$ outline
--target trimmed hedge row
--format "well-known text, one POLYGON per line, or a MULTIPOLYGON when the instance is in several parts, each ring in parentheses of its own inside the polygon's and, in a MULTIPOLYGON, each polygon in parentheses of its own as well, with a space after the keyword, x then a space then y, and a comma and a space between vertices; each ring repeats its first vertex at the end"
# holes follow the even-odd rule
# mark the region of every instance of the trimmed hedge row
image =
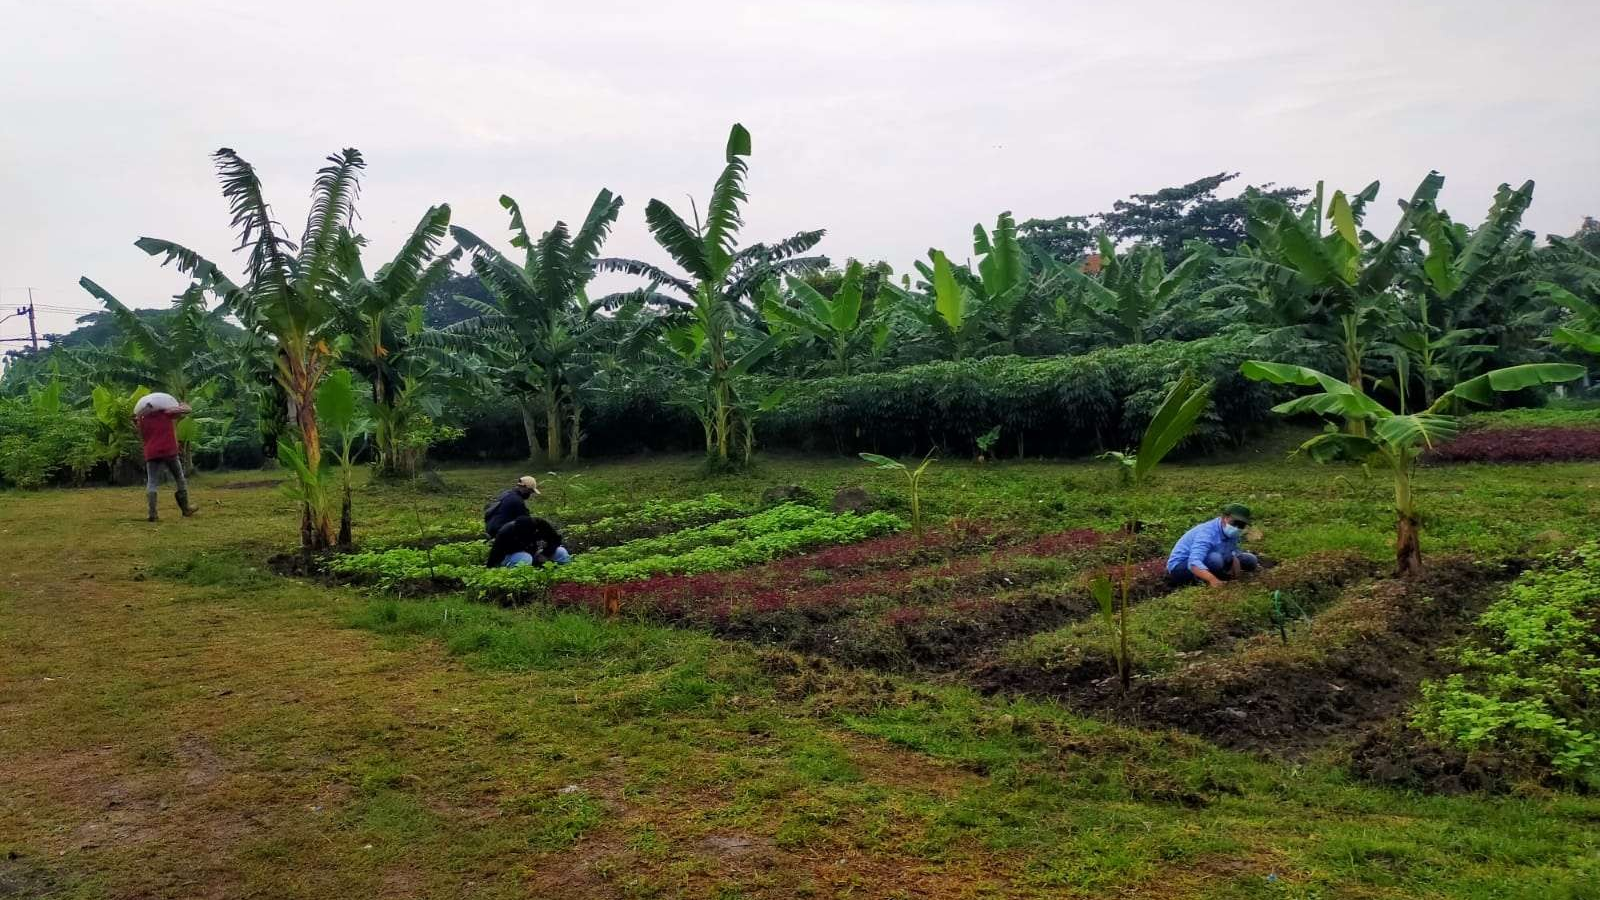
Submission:
POLYGON ((1000 426, 999 456, 1080 456, 1134 445, 1171 384, 1186 368, 1217 382, 1212 405, 1195 432, 1195 444, 1209 447, 1238 442, 1254 427, 1268 421, 1277 391, 1239 375, 1240 364, 1253 356, 1250 335, 1223 335, 1191 342, 1165 342, 1106 349, 1079 356, 1038 358, 1002 357, 924 364, 892 372, 820 379, 808 382, 761 420, 759 432, 763 447, 781 446, 846 453, 867 450, 894 455, 918 455, 935 446, 948 453, 972 452, 978 437, 1000 426))
MULTIPOLYGON (((1241 377, 1239 364, 1264 352, 1250 347, 1256 336, 1238 332, 1187 342, 1163 342, 1100 350, 1077 356, 988 358, 928 363, 892 371, 800 381, 763 378, 750 388, 750 396, 763 396, 778 386, 787 387, 787 398, 758 421, 759 446, 849 454, 864 450, 895 455, 919 455, 932 447, 961 456, 976 451, 976 438, 999 426, 998 456, 1071 457, 1127 447, 1135 443, 1169 386, 1186 368, 1218 381, 1211 408, 1198 427, 1192 445, 1206 449, 1237 442, 1256 426, 1268 422, 1280 389, 1241 377)), ((688 411, 668 404, 665 390, 653 387, 597 402, 585 412, 584 455, 703 449, 703 433, 688 411)), ((465 439, 435 450, 435 457, 520 456, 526 451, 520 421, 511 409, 467 422, 465 439)))

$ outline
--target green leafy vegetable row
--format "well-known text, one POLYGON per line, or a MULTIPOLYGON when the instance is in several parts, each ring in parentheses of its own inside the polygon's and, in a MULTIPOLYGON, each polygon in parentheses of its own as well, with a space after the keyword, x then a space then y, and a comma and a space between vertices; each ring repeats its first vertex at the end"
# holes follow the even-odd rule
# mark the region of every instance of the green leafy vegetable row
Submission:
POLYGON ((620 513, 603 517, 586 524, 575 524, 568 527, 565 532, 574 540, 593 545, 605 542, 605 538, 615 535, 623 535, 658 526, 664 531, 692 527, 739 515, 742 511, 740 507, 715 492, 696 499, 675 502, 661 501, 647 501, 620 513), (662 526, 677 526, 670 529, 662 526))
POLYGON ((621 559, 608 559, 602 553, 580 555, 564 566, 554 567, 502 569, 479 568, 464 574, 463 583, 470 588, 501 599, 528 596, 547 585, 559 582, 601 584, 641 579, 658 574, 693 574, 742 568, 823 546, 851 543, 906 528, 906 522, 891 514, 876 512, 865 515, 847 514, 837 515, 823 514, 801 526, 753 534, 728 544, 696 546, 621 559))
MULTIPOLYGON (((563 532, 574 541, 588 545, 604 544, 613 535, 625 535, 655 526, 663 526, 663 530, 675 530, 738 515, 741 511, 740 507, 715 492, 696 499, 674 502, 655 500, 635 504, 609 503, 569 513, 547 515, 563 525, 563 532)), ((483 526, 482 516, 470 515, 431 522, 421 528, 370 537, 362 542, 367 551, 382 551, 430 540, 445 538, 465 539, 481 533, 483 526)))
POLYGON ((1490 749, 1552 769, 1563 776, 1600 787, 1600 631, 1595 624, 1600 614, 1600 542, 1591 542, 1558 558, 1555 565, 1525 573, 1479 619, 1480 636, 1457 649, 1456 658, 1463 668, 1442 681, 1427 682, 1413 722, 1430 736, 1469 750, 1490 749))
POLYGON ((689 574, 740 568, 816 547, 853 542, 905 528, 905 522, 887 513, 837 515, 798 505, 787 504, 757 514, 579 554, 567 566, 492 570, 483 568, 488 546, 480 541, 445 544, 426 550, 403 548, 346 555, 329 564, 335 573, 362 577, 387 586, 409 581, 440 579, 499 594, 519 595, 558 581, 597 584, 637 579, 663 573, 689 574))
POLYGON ((587 559, 608 562, 619 562, 654 556, 674 555, 705 547, 730 545, 753 537, 800 529, 839 518, 834 514, 804 505, 789 503, 744 517, 729 519, 654 537, 641 538, 583 554, 587 559))

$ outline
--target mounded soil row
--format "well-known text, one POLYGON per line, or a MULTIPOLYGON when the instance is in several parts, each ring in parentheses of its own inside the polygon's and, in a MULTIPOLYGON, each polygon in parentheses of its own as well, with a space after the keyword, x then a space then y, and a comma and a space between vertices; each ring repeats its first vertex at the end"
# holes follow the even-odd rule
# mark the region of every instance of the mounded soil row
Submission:
POLYGON ((1366 732, 1404 712, 1424 678, 1444 674, 1451 666, 1439 653, 1461 637, 1514 572, 1461 560, 1437 560, 1426 574, 1416 579, 1384 579, 1357 585, 1312 621, 1310 628, 1283 645, 1276 636, 1259 636, 1222 658, 1203 661, 1169 676, 1138 685, 1117 707, 1145 722, 1168 725, 1207 737, 1225 746, 1293 753, 1366 732))

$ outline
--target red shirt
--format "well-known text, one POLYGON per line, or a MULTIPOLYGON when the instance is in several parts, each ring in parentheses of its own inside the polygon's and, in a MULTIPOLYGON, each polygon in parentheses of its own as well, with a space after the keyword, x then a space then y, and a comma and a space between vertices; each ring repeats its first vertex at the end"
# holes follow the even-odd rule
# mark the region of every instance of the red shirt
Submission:
POLYGON ((168 412, 152 411, 137 419, 143 445, 145 461, 176 457, 180 452, 174 424, 176 416, 168 412))

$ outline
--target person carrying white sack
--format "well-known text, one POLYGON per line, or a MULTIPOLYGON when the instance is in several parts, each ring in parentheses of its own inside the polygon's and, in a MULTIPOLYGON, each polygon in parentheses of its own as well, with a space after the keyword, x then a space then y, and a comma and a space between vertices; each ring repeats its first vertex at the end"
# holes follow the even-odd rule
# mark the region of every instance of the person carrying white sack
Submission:
POLYGON ((176 422, 191 412, 191 408, 169 394, 157 392, 147 395, 139 400, 134 409, 134 420, 141 437, 147 473, 147 498, 148 522, 158 522, 158 493, 161 471, 168 471, 175 481, 175 498, 183 516, 190 517, 198 511, 189 504, 187 485, 181 458, 181 450, 176 434, 176 422))

